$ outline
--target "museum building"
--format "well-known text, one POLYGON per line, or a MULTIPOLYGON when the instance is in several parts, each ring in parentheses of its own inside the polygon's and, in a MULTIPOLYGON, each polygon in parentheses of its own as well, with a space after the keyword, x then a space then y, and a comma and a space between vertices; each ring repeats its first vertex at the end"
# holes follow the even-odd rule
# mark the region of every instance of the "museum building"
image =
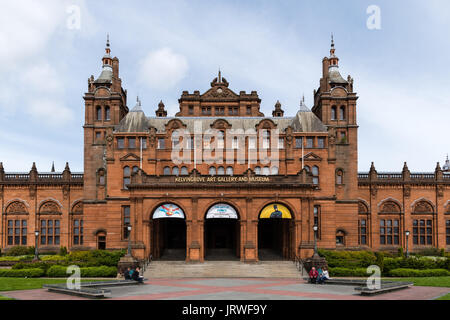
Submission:
POLYGON ((39 172, 34 164, 28 173, 7 173, 0 162, 0 201, 1 209, 0 248, 4 251, 16 245, 34 246, 36 240, 41 251, 57 251, 61 246, 70 250, 127 248, 130 240, 133 256, 143 259, 176 259, 188 262, 212 259, 236 259, 247 263, 262 260, 305 258, 313 254, 315 239, 319 248, 356 250, 365 249, 396 251, 408 243, 410 251, 434 247, 450 249, 450 164, 448 158, 442 169, 438 163, 434 171, 429 173, 411 173, 405 163, 402 171, 397 173, 378 173, 373 163, 368 173, 358 173, 358 150, 357 97, 350 75, 345 80, 341 75, 333 41, 329 56, 322 59, 322 74, 319 87, 314 92, 314 106, 309 108, 301 101, 296 114, 285 116, 281 103, 276 101, 271 118, 260 112, 260 99, 257 92, 233 91, 220 71, 205 93, 183 91, 179 101, 179 112, 173 117, 169 117, 162 100, 151 118, 145 114, 139 99, 130 111, 127 105, 127 93, 119 76, 119 59, 111 56, 108 40, 100 76, 88 78, 88 91, 84 95, 85 106, 84 137, 84 173, 72 173, 68 164, 63 172, 39 172))

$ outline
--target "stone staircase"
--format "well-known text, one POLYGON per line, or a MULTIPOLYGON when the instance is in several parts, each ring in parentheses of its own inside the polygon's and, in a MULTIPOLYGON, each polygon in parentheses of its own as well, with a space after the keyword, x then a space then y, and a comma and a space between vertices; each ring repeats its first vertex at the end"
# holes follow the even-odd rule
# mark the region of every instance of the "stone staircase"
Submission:
POLYGON ((206 261, 203 263, 187 263, 183 261, 154 261, 148 265, 144 273, 144 277, 149 279, 162 278, 301 278, 302 274, 297 269, 295 265, 292 261, 263 261, 249 264, 238 261, 206 261))

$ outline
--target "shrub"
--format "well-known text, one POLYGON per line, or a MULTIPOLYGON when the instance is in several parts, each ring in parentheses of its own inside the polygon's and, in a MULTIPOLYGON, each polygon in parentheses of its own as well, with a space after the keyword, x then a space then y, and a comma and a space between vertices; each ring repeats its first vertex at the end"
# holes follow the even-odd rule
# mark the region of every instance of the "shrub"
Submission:
POLYGON ((27 269, 34 269, 38 268, 41 269, 46 273, 49 268, 55 265, 54 263, 45 262, 25 263, 20 262, 11 267, 13 268, 12 269, 18 270, 27 269))
POLYGON ((426 269, 422 270, 403 268, 397 268, 399 269, 394 269, 389 272, 389 275, 393 277, 431 277, 450 276, 450 272, 448 270, 442 269, 426 269))
MULTIPOLYGON (((100 266, 98 267, 90 267, 80 268, 81 273, 81 277, 117 277, 117 267, 100 266)), ((71 275, 66 272, 68 267, 56 265, 49 268, 47 272, 47 276, 56 278, 61 277, 67 278, 71 275)))
POLYGON ((416 252, 416 255, 421 256, 441 256, 441 250, 437 248, 427 248, 416 252))
POLYGON ((40 259, 43 261, 50 261, 61 262, 65 262, 67 261, 66 257, 59 255, 47 255, 43 256, 40 256, 40 259))
POLYGON ((384 263, 385 257, 384 259, 385 255, 383 252, 375 252, 376 260, 375 264, 380 267, 381 272, 383 272, 385 267, 384 263))
POLYGON ((355 277, 368 277, 369 275, 366 268, 347 268, 338 267, 334 268, 329 268, 329 271, 330 277, 348 276, 355 277))
POLYGON ((18 246, 17 246, 10 248, 7 252, 8 256, 21 256, 30 255, 34 255, 34 247, 18 246))
POLYGON ((376 258, 374 253, 370 251, 342 251, 320 250, 319 248, 319 255, 326 258, 329 267, 336 268, 334 267, 347 268, 365 268, 371 265, 375 264, 376 258))
POLYGON ((35 268, 31 269, 22 269, 18 270, 14 269, 0 269, 0 277, 5 277, 24 278, 34 278, 41 277, 45 274, 44 270, 43 270, 39 268, 35 268))
POLYGON ((403 259, 404 255, 404 251, 402 247, 398 248, 398 257, 402 257, 403 259))
POLYGON ((11 256, 2 256, 4 257, 0 257, 0 261, 20 261, 21 257, 11 256))
POLYGON ((59 255, 62 256, 67 256, 68 252, 66 247, 60 247, 59 255))
POLYGON ((89 266, 112 266, 116 267, 121 257, 125 255, 126 251, 124 250, 114 251, 96 250, 91 251, 80 251, 72 252, 68 255, 67 262, 70 263, 77 264, 77 265, 81 262, 85 263, 89 266))

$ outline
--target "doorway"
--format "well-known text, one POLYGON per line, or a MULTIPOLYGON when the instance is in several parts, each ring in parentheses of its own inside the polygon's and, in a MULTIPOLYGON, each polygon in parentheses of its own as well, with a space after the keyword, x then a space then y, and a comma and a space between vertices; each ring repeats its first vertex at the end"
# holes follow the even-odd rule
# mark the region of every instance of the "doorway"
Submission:
POLYGON ((186 223, 184 219, 172 218, 168 218, 166 219, 155 219, 153 223, 153 257, 154 259, 170 261, 183 261, 186 257, 186 223))
POLYGON ((224 219, 217 218, 213 219, 206 219, 204 227, 205 260, 238 260, 240 256, 240 241, 239 236, 240 232, 239 220, 235 219, 224 219))

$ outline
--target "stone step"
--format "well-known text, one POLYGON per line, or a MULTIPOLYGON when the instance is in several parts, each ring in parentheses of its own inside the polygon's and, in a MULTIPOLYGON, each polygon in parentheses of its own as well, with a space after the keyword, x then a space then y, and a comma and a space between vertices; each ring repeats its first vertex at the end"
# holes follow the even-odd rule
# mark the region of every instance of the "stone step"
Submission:
POLYGON ((150 278, 192 278, 213 277, 217 278, 224 277, 247 278, 297 278, 301 277, 301 273, 296 269, 295 264, 289 261, 267 261, 249 264, 243 263, 239 261, 207 261, 203 263, 186 263, 182 261, 153 261, 146 269, 143 277, 150 278))

